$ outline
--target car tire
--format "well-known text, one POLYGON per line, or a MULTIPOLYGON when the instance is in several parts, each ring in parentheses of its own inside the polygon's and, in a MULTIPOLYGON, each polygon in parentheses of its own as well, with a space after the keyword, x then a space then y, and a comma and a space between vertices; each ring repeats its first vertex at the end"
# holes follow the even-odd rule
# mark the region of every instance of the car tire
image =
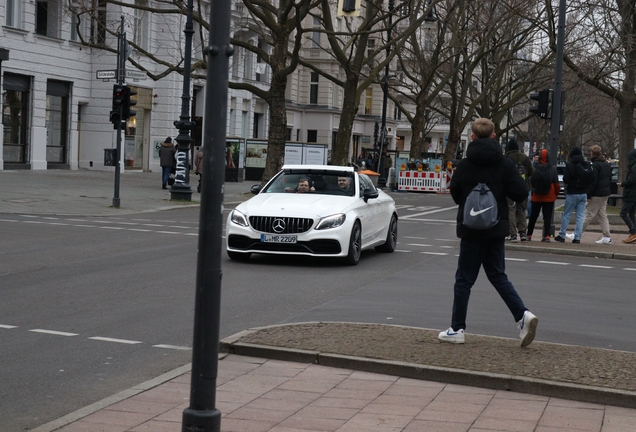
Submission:
POLYGON ((231 251, 227 251, 227 253, 230 259, 238 261, 247 261, 251 257, 251 253, 246 253, 231 251))
POLYGON ((390 221, 389 225, 386 239, 385 243, 381 245, 376 247, 376 251, 386 253, 391 253, 395 251, 397 243, 397 234, 398 230, 397 225, 397 215, 393 214, 390 221))
POLYGON ((358 264, 361 254, 362 242, 362 238, 361 227, 360 223, 356 221, 353 227, 351 232, 349 245, 348 250, 348 254, 344 261, 345 261, 345 264, 353 266, 358 264))

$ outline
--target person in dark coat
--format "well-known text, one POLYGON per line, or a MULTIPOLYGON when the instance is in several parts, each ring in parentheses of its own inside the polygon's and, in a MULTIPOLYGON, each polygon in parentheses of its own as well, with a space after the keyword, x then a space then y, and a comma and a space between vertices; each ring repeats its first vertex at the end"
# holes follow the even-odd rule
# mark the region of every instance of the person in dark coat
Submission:
POLYGON ((620 214, 621 217, 629 229, 630 236, 622 242, 627 243, 636 243, 636 148, 628 153, 628 172, 626 180, 617 185, 624 188, 623 195, 623 202, 620 214))
POLYGON ((515 162, 511 159, 503 156, 501 145, 495 140, 494 125, 489 119, 479 118, 472 123, 472 142, 467 146, 466 157, 459 162, 451 180, 450 190, 452 198, 459 206, 457 217, 457 236, 461 239, 458 263, 455 278, 451 327, 439 333, 438 337, 442 342, 464 343, 464 331, 466 327, 466 315, 471 289, 475 282, 482 266, 489 280, 506 304, 520 328, 521 347, 526 346, 534 340, 538 321, 537 317, 528 310, 505 273, 505 240, 509 230, 507 197, 515 202, 522 202, 527 199, 528 189, 526 184, 519 174, 515 162), (486 183, 496 197, 499 220, 497 224, 486 230, 474 230, 463 225, 464 206, 467 196, 479 182, 486 183))
POLYGON ((576 215, 573 243, 580 243, 580 239, 582 235, 585 212, 587 201, 587 192, 589 188, 589 184, 583 187, 577 185, 578 174, 577 173, 577 165, 584 161, 583 155, 581 149, 577 147, 573 147, 570 152, 570 161, 566 163, 563 180, 566 186, 567 193, 561 220, 561 225, 559 233, 553 240, 560 242, 565 242, 566 234, 572 212, 575 211, 576 215))
POLYGON ((167 185, 169 178, 175 159, 176 148, 173 145, 171 137, 167 137, 160 147, 159 150, 160 165, 162 169, 162 189, 167 189, 167 185))
MULTIPOLYGON (((612 168, 603 155, 601 147, 597 145, 590 146, 590 159, 595 175, 595 180, 590 186, 587 192, 587 202, 582 231, 586 230, 592 220, 598 215, 598 219, 602 232, 602 238, 596 241, 597 244, 611 244, 610 226, 606 211, 608 198, 611 193, 610 189, 610 185, 612 174, 612 168)), ((566 234, 567 238, 574 238, 573 235, 566 234)))
POLYGON ((548 170, 552 179, 552 185, 547 194, 540 194, 533 190, 531 194, 532 210, 528 224, 528 240, 532 239, 534 228, 540 212, 542 212, 543 218, 543 229, 541 242, 550 242, 550 233, 554 204, 560 192, 560 185, 557 172, 556 167, 550 165, 549 152, 545 148, 540 152, 538 160, 535 164, 535 171, 536 175, 540 175, 542 170, 548 170))
MULTIPOLYGON (((527 222, 526 218, 527 206, 527 199, 520 203, 508 200, 509 212, 509 221, 510 231, 507 241, 517 242, 518 237, 522 241, 527 241, 527 222)), ((531 159, 520 151, 518 142, 512 137, 506 145, 506 156, 514 161, 518 171, 525 181, 528 188, 530 188, 530 178, 533 173, 533 167, 531 159)))

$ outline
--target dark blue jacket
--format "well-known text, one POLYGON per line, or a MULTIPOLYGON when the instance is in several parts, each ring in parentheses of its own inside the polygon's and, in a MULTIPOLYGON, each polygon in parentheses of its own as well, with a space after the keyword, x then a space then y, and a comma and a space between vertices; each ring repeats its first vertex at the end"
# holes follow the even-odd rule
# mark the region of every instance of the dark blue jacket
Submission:
POLYGON ((567 194, 587 194, 589 186, 583 187, 577 187, 576 184, 577 173, 576 170, 576 165, 584 161, 583 155, 575 155, 571 157, 570 161, 566 163, 563 179, 564 184, 565 182, 567 194))
POLYGON ((505 237, 509 234, 508 207, 506 197, 516 202, 523 202, 528 197, 528 188, 525 181, 521 177, 513 160, 503 155, 501 146, 494 139, 486 138, 480 138, 468 144, 466 152, 466 157, 459 162, 451 180, 450 190, 452 198, 459 206, 457 217, 457 236, 461 238, 476 238, 505 237), (485 182, 496 197, 498 206, 499 222, 492 228, 488 230, 472 230, 463 225, 463 214, 464 204, 469 193, 479 182, 485 182))
POLYGON ((609 163, 605 161, 605 158, 601 155, 591 158, 592 166, 595 173, 596 179, 590 186, 587 192, 588 199, 595 196, 598 197, 608 197, 611 193, 610 188, 610 184, 612 173, 612 169, 609 163))

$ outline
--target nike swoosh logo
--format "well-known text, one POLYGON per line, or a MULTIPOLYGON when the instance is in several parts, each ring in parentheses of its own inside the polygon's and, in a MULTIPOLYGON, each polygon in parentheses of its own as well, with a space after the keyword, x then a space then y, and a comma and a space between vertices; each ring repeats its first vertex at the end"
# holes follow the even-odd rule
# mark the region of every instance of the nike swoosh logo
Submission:
POLYGON ((479 211, 475 211, 474 208, 471 209, 469 214, 471 215, 469 216, 476 216, 480 214, 485 212, 494 207, 495 206, 490 206, 492 207, 489 207, 479 211))

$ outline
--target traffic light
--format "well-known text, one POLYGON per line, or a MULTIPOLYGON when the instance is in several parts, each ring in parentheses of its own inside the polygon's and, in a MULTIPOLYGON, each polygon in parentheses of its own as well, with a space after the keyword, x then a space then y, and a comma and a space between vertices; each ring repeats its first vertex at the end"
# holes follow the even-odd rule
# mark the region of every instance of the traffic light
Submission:
POLYGON ((119 84, 115 84, 113 88, 112 105, 112 109, 110 112, 110 119, 111 123, 116 124, 121 120, 120 115, 122 104, 124 97, 123 86, 119 84))
POLYGON ((123 89, 122 114, 122 120, 126 120, 130 117, 136 115, 136 111, 130 109, 137 104, 137 100, 133 100, 130 98, 138 93, 129 86, 124 86, 123 89))
POLYGON ((549 102, 551 90, 547 89, 543 89, 536 93, 530 93, 530 100, 535 100, 539 103, 535 106, 531 106, 529 109, 530 113, 537 114, 542 119, 548 119, 552 117, 549 114, 549 102))

